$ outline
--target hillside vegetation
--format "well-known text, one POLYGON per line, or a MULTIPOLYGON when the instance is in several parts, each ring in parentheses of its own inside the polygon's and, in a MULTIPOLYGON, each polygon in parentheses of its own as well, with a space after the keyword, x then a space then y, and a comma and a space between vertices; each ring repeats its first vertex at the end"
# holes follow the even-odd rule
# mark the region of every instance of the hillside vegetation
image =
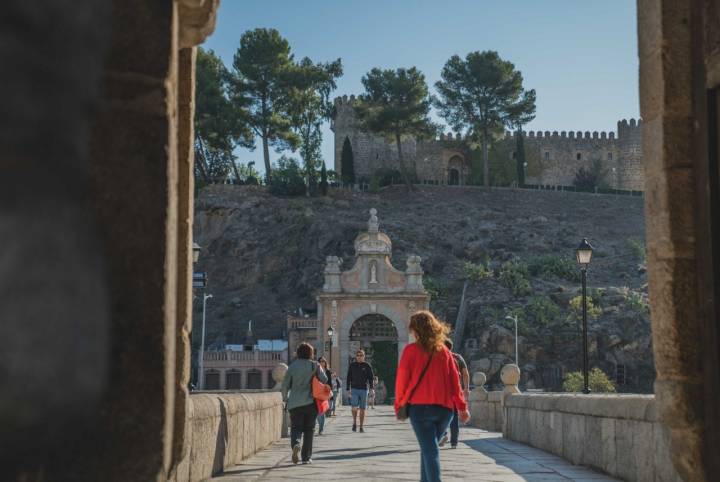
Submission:
POLYGON ((601 367, 613 380, 620 379, 618 391, 651 391, 654 377, 644 267, 644 227, 641 197, 522 190, 445 187, 423 187, 409 195, 404 188, 389 188, 375 194, 332 191, 328 197, 287 199, 271 196, 261 187, 215 185, 200 191, 196 203, 195 232, 197 242, 204 248, 197 268, 209 272, 208 291, 215 296, 208 304, 208 344, 216 346, 241 340, 251 319, 255 337, 283 337, 287 313, 315 309, 314 294, 322 285, 324 260, 329 254, 343 257, 346 267, 353 263, 353 238, 366 227, 369 208, 377 207, 381 228, 393 241, 393 264, 403 270, 408 254, 421 255, 426 287, 433 297, 431 308, 451 324, 456 322, 463 286, 468 278, 466 317, 462 350, 474 370, 483 370, 495 381, 500 367, 514 358, 513 322, 505 319, 507 315, 519 316, 520 361, 526 386, 560 390, 564 373, 580 368, 580 281, 573 251, 582 237, 588 237, 596 248, 589 273, 591 366, 601 367))

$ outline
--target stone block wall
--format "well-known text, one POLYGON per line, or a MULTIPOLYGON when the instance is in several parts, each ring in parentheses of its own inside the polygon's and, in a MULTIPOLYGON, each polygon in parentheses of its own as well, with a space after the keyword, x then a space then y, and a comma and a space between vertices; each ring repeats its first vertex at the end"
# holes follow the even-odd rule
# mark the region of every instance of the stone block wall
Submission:
POLYGON ((502 392, 483 392, 478 393, 474 392, 470 395, 469 405, 471 414, 470 424, 474 427, 489 431, 498 432, 502 431, 504 418, 503 416, 502 397, 502 392))
POLYGON ((563 457, 573 463, 592 467, 627 481, 681 481, 670 458, 668 429, 659 421, 657 406, 654 395, 596 395, 554 394, 514 394, 505 396, 503 403, 506 422, 503 432, 505 438, 528 444, 563 457))
POLYGON ((174 482, 196 482, 205 480, 229 467, 233 466, 255 453, 280 439, 283 423, 284 411, 280 392, 192 394, 189 398, 188 420, 182 458, 170 480, 174 482))

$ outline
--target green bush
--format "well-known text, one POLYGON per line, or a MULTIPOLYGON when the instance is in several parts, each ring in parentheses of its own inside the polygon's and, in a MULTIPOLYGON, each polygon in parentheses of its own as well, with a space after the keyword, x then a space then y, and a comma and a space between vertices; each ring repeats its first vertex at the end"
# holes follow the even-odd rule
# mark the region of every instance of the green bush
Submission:
MULTIPOLYGON (((574 316, 578 320, 582 318, 582 296, 578 295, 570 300, 570 309, 574 316)), ((592 318, 596 318, 602 313, 602 309, 594 304, 592 297, 588 296, 586 302, 587 300, 587 313, 588 317, 592 318)))
POLYGON ((488 267, 487 263, 481 264, 477 264, 470 262, 465 262, 463 266, 463 273, 465 278, 475 283, 476 283, 484 279, 492 278, 494 274, 493 270, 488 267))
POLYGON ((642 294, 637 292, 630 292, 626 298, 625 303, 628 308, 634 312, 638 314, 644 314, 649 312, 649 307, 642 294))
POLYGON ((519 260, 507 261, 501 265, 499 276, 501 284, 510 290, 515 297, 520 297, 528 295, 532 293, 532 287, 529 280, 529 274, 527 265, 519 260))
MULTIPOLYGON (((603 371, 596 367, 591 369, 588 375, 588 384, 592 393, 613 393, 617 391, 614 384, 603 371)), ((577 371, 568 373, 564 379, 562 388, 564 392, 581 392, 584 384, 583 375, 581 372, 577 371)))
POLYGON ((306 187, 303 173, 299 165, 298 161, 290 157, 282 156, 277 162, 277 164, 272 173, 272 177, 268 189, 271 194, 278 196, 303 196, 306 192, 306 187))
POLYGON ((570 258, 552 255, 544 255, 532 258, 529 263, 528 267, 530 274, 544 279, 555 278, 559 278, 575 282, 580 282, 580 272, 575 261, 570 258))
POLYGON ((645 243, 641 240, 635 238, 631 238, 627 240, 628 245, 633 253, 638 259, 641 263, 645 263, 646 257, 646 248, 645 243))
POLYGON ((526 309, 527 315, 534 320, 535 324, 541 327, 546 327, 552 324, 560 315, 560 308, 548 296, 537 296, 532 298, 526 309))
POLYGON ((438 299, 442 294, 443 290, 440 282, 429 276, 423 276, 423 285, 427 293, 433 298, 438 299))

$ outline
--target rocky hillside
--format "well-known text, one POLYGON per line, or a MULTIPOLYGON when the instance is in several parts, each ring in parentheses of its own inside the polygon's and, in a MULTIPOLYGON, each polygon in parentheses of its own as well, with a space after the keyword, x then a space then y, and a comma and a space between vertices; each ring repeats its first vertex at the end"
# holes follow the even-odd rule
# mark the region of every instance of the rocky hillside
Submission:
POLYGON ((209 292, 215 296, 208 304, 208 343, 219 345, 242 340, 251 319, 255 337, 283 337, 286 315, 299 309, 314 310, 314 292, 322 286, 323 261, 328 254, 342 256, 347 267, 353 259, 353 239, 365 227, 370 207, 378 208, 381 229, 393 239, 393 263, 402 268, 409 253, 422 256, 427 288, 433 296, 432 309, 442 318, 455 324, 465 279, 469 277, 462 349, 473 367, 488 372, 492 381, 514 352, 513 323, 504 319, 507 314, 519 316, 520 362, 527 387, 559 388, 563 374, 580 366, 579 307, 579 277, 573 251, 584 235, 595 245, 595 253, 587 280, 593 305, 590 311, 591 366, 599 365, 612 378, 620 377, 620 391, 651 391, 654 378, 644 268, 642 199, 637 197, 539 191, 445 187, 424 187, 409 195, 403 188, 389 188, 377 194, 338 191, 325 198, 279 198, 268 195, 263 188, 243 186, 212 186, 200 192, 196 201, 195 236, 203 249, 198 268, 209 272, 209 292))

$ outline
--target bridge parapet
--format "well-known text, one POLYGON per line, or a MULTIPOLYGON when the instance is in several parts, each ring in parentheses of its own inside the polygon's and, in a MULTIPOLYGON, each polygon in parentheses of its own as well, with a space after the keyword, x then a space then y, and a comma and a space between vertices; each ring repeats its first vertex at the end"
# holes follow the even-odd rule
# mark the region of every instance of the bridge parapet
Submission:
POLYGON ((545 393, 508 395, 503 399, 505 423, 503 434, 505 438, 528 444, 560 456, 576 464, 592 467, 627 481, 656 480, 681 481, 670 459, 669 434, 666 427, 660 420, 655 395, 643 395, 545 393))
POLYGON ((174 482, 196 482, 209 479, 213 475, 221 473, 224 469, 236 465, 251 455, 280 439, 283 422, 283 406, 280 393, 268 391, 257 393, 192 394, 190 398, 189 417, 185 447, 183 451, 184 456, 170 480, 174 482))

